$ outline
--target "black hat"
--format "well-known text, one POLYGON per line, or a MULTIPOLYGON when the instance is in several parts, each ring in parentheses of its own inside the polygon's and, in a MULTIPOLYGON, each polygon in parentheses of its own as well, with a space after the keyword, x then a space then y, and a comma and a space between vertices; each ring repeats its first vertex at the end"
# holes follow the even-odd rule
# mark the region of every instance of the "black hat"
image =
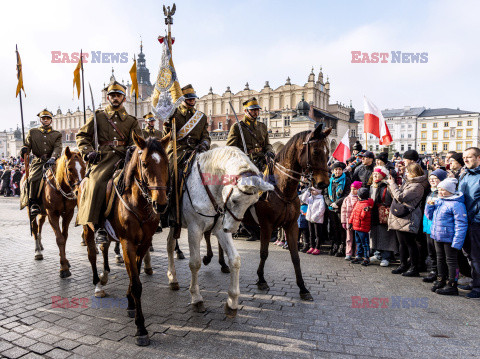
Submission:
POLYGON ((364 187, 363 187, 358 190, 358 197, 360 200, 364 200, 368 199, 370 194, 368 189, 364 187))
POLYGON ((352 148, 353 148, 353 150, 361 151, 363 148, 360 142, 361 141, 356 141, 352 148))
POLYGON ((450 158, 456 160, 463 168, 465 165, 463 158, 463 153, 454 153, 456 154, 452 154, 450 158))
POLYGON ((190 84, 188 84, 181 89, 182 91, 182 93, 185 99, 194 99, 198 98, 192 85, 190 84))
POLYGON ((359 156, 363 157, 372 158, 370 159, 375 159, 375 154, 374 156, 373 152, 369 151, 365 151, 365 152, 359 154, 359 156))
POLYGON ((342 162, 335 162, 332 167, 332 170, 336 168, 341 168, 343 171, 346 167, 346 164, 342 162))
POLYGON ((394 157, 399 157, 400 156, 399 152, 395 152, 394 155, 394 157))
POLYGON ((388 153, 386 152, 380 152, 376 157, 376 159, 378 159, 385 163, 385 165, 388 161, 388 153))
POLYGON ((408 150, 404 153, 403 158, 404 159, 408 159, 414 161, 418 161, 419 157, 419 155, 417 151, 415 150, 408 150))

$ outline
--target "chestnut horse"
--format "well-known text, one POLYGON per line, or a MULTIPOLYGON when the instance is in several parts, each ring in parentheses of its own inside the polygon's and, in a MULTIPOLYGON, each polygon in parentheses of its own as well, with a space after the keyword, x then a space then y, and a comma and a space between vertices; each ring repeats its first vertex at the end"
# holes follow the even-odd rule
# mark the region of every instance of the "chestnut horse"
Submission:
POLYGON ((254 207, 247 211, 244 219, 247 224, 260 226, 260 262, 257 272, 258 278, 257 285, 260 290, 268 290, 269 287, 264 277, 264 268, 268 255, 268 248, 272 232, 276 228, 281 227, 285 230, 288 247, 295 272, 297 285, 300 289, 300 297, 304 300, 314 300, 305 286, 301 270, 297 244, 299 230, 297 222, 300 211, 300 203, 297 192, 298 187, 301 177, 307 178, 311 185, 317 185, 317 187, 325 187, 329 182, 327 163, 329 152, 326 138, 331 133, 331 127, 323 131, 323 125, 319 124, 315 130, 302 132, 293 136, 276 156, 273 165, 273 173, 275 181, 275 189, 267 193, 267 197, 257 202, 254 207))
MULTIPOLYGON (((123 179, 112 189, 117 193, 112 211, 107 220, 122 245, 125 266, 130 279, 130 283, 126 294, 128 301, 127 313, 130 317, 134 317, 137 328, 136 336, 136 345, 145 346, 150 343, 141 306, 142 285, 140 281, 139 274, 142 261, 149 249, 160 220, 160 216, 167 208, 168 197, 167 193, 169 180, 168 161, 163 142, 153 138, 146 140, 134 133, 133 138, 135 145, 127 156, 125 163, 123 179), (123 191, 118 188, 123 187, 123 191)), ((96 250, 93 227, 84 225, 84 237, 87 245, 88 255, 93 271, 93 283, 96 287, 95 296, 105 296, 104 286, 108 279, 108 245, 101 245, 104 259, 104 272, 101 280, 98 275, 96 263, 96 250)), ((111 239, 112 233, 108 232, 111 239)))
POLYGON ((77 204, 77 193, 78 187, 85 175, 85 164, 79 152, 70 151, 69 147, 66 147, 63 155, 56 161, 55 165, 48 169, 44 175, 44 185, 42 213, 37 216, 32 222, 33 233, 36 244, 35 259, 39 260, 43 259, 41 239, 42 235, 42 228, 47 216, 54 232, 59 250, 60 258, 60 277, 65 278, 70 276, 70 264, 66 257, 66 252, 65 248, 68 235, 68 228, 74 214, 74 210, 77 204), (60 226, 60 218, 62 218, 62 222, 60 226))

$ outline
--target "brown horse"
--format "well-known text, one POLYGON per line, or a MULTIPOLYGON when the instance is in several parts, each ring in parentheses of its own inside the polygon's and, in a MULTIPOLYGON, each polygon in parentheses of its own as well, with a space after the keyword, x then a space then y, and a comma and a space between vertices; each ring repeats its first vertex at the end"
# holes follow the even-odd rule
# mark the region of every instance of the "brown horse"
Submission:
MULTIPOLYGON (((112 211, 107 219, 120 242, 122 246, 125 264, 130 280, 127 296, 128 302, 127 312, 130 317, 135 317, 135 322, 137 329, 135 336, 137 345, 144 346, 150 343, 141 306, 142 285, 140 281, 139 274, 142 261, 149 249, 160 220, 160 215, 166 210, 168 199, 167 193, 169 176, 168 169, 168 160, 164 147, 164 143, 153 138, 146 140, 134 133, 133 137, 135 146, 127 157, 124 169, 124 177, 113 189, 117 194, 112 211), (118 188, 124 187, 123 192, 118 188)), ((101 280, 98 274, 96 264, 96 251, 93 227, 84 225, 84 237, 87 244, 88 255, 93 271, 93 284, 96 285, 95 296, 106 296, 102 286, 107 283, 109 269, 108 264, 108 245, 102 246, 104 261, 104 272, 101 280)))
POLYGON ((66 257, 66 252, 65 248, 68 235, 68 228, 74 214, 74 210, 77 204, 77 190, 79 185, 85 174, 85 164, 81 156, 78 152, 70 151, 69 147, 66 147, 63 155, 57 160, 55 165, 50 168, 45 172, 44 181, 43 201, 42 212, 32 221, 33 233, 36 244, 35 259, 39 260, 43 259, 41 239, 42 229, 44 223, 47 216, 55 234, 60 254, 60 277, 65 278, 70 276, 70 264, 66 257), (62 222, 60 226, 60 218, 62 218, 62 222))
POLYGON ((247 211, 244 221, 248 224, 260 226, 261 235, 260 262, 257 272, 258 278, 257 285, 260 290, 268 290, 269 287, 264 277, 264 268, 268 255, 268 248, 272 232, 275 228, 282 227, 285 232, 291 258, 295 271, 297 285, 300 289, 300 297, 304 300, 314 300, 305 286, 301 271, 297 245, 298 235, 298 226, 297 221, 300 211, 300 203, 297 192, 298 187, 301 177, 309 179, 310 184, 322 187, 327 185, 329 181, 327 162, 329 153, 326 138, 331 133, 331 128, 324 130, 321 123, 315 130, 298 133, 290 139, 281 151, 277 154, 273 164, 273 172, 275 183, 275 190, 267 193, 266 198, 256 203, 253 211, 247 211))

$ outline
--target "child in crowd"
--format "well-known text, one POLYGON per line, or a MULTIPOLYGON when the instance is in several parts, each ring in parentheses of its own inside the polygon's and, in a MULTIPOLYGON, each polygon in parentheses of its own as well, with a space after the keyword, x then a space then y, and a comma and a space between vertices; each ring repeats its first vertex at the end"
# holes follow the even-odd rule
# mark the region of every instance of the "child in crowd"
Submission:
POLYGON ((303 242, 301 251, 305 253, 306 252, 310 249, 310 241, 309 226, 308 222, 306 218, 306 213, 308 209, 308 205, 303 203, 302 203, 300 207, 300 214, 298 220, 299 233, 298 244, 299 244, 298 248, 300 249, 301 240, 303 237, 303 242))
POLYGON ((370 264, 379 264, 383 267, 388 267, 392 258, 393 260, 393 254, 398 251, 396 236, 395 230, 389 231, 387 222, 389 211, 392 201, 391 195, 387 187, 387 183, 385 179, 389 173, 388 169, 383 166, 376 166, 372 175, 372 185, 370 188, 370 197, 374 202, 371 214, 371 229, 370 234, 371 244, 370 248, 376 250, 374 254, 370 259, 370 264))
POLYGON ((346 232, 346 253, 345 260, 351 260, 353 255, 355 254, 355 234, 352 228, 352 224, 349 219, 354 207, 358 200, 358 191, 362 186, 362 182, 358 181, 354 181, 351 186, 351 190, 349 195, 345 199, 342 205, 341 212, 341 220, 342 226, 346 232))
POLYGON ((369 190, 366 188, 360 188, 358 191, 358 200, 354 207, 349 219, 349 222, 353 224, 353 228, 355 232, 355 236, 357 248, 357 257, 351 262, 355 264, 360 263, 365 266, 370 265, 369 256, 370 249, 369 246, 369 236, 368 232, 370 231, 371 223, 371 210, 374 204, 373 199, 369 198, 369 190))
MULTIPOLYGON (((428 270, 429 274, 423 278, 423 282, 430 283, 434 282, 437 278, 438 273, 437 268, 437 259, 436 255, 435 242, 431 235, 431 227, 432 221, 427 218, 426 209, 423 218, 423 230, 426 235, 427 241, 428 258, 427 259, 428 270)), ((429 178, 429 182, 431 186, 431 190, 430 194, 426 197, 426 203, 433 202, 438 196, 438 191, 437 187, 440 182, 447 178, 447 172, 441 169, 437 169, 430 174, 429 178)))
POLYGON ((300 196, 300 200, 304 203, 308 205, 306 216, 308 223, 310 235, 309 248, 305 253, 316 255, 320 255, 320 247, 322 243, 322 225, 324 220, 325 206, 325 202, 323 196, 322 191, 315 188, 311 187, 300 196))
POLYGON ((431 229, 431 236, 435 241, 437 260, 438 278, 432 287, 432 291, 442 295, 458 295, 457 283, 459 274, 458 257, 458 251, 462 249, 466 236, 468 225, 467 216, 463 193, 456 191, 457 180, 454 178, 447 178, 438 184, 438 199, 427 202, 426 211, 428 219, 432 220, 431 229))

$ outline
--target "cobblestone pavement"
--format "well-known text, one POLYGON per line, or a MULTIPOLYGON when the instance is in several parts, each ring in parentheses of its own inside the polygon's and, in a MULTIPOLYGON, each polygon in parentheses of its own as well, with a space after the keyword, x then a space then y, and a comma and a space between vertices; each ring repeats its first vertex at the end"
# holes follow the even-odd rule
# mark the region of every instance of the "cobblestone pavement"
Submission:
MULTIPOLYGON (((152 254, 153 276, 141 275, 143 286, 143 309, 151 340, 150 347, 139 348, 134 343, 135 324, 121 308, 93 308, 91 300, 94 290, 85 247, 80 246, 80 228, 71 227, 67 250, 72 276, 67 279, 59 278, 59 257, 52 230, 47 222, 44 228, 43 244, 45 248, 43 261, 34 261, 34 244, 29 234, 25 211, 18 211, 18 199, 0 199, 1 256, 0 333, 0 356, 11 358, 47 357, 52 358, 80 357, 113 359, 124 357, 147 358, 350 358, 385 357, 427 358, 478 357, 480 352, 479 302, 460 297, 442 297, 431 292, 420 279, 392 275, 389 268, 374 266, 364 267, 348 263, 342 258, 301 254, 304 278, 315 302, 304 302, 300 300, 288 252, 272 244, 266 267, 266 278, 271 288, 269 292, 261 292, 254 286, 259 258, 259 242, 234 241, 242 257, 240 308, 236 319, 227 319, 223 312, 229 276, 221 273, 216 256, 210 265, 201 269, 199 277, 207 312, 202 314, 193 313, 190 307, 188 249, 184 232, 180 242, 188 260, 176 261, 180 291, 170 292, 166 275, 165 233, 157 234, 154 239, 155 250, 152 254), (388 308, 352 308, 352 296, 389 298, 388 308), (52 308, 52 296, 67 298, 89 298, 88 308, 52 308), (416 305, 427 308, 406 308, 407 302, 394 297, 417 298, 416 305)), ((112 263, 107 292, 110 298, 123 298, 129 282, 124 266, 112 263)))

